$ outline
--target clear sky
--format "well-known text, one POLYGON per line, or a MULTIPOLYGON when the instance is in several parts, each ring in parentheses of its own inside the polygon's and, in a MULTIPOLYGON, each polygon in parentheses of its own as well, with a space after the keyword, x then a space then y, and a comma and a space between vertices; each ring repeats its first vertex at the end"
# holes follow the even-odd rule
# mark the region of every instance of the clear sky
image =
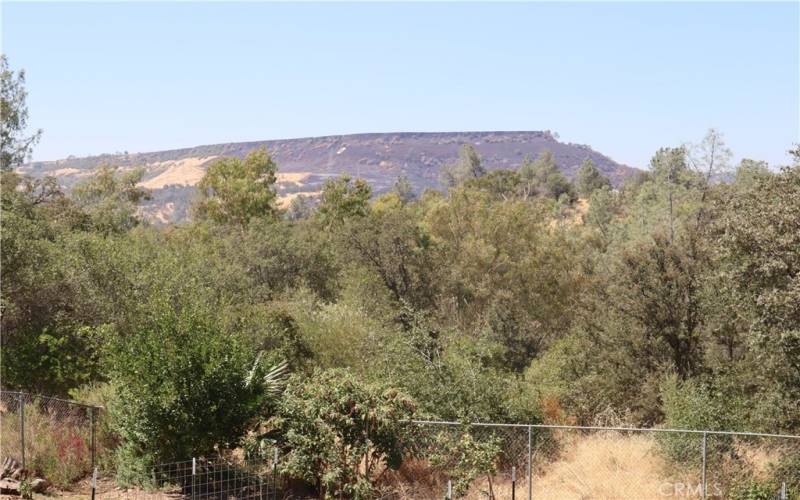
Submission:
POLYGON ((764 159, 773 164, 789 163, 785 153, 800 136, 800 3, 509 3, 303 4, 271 3, 93 3, 59 4, 2 2, 2 48, 12 67, 27 69, 31 124, 46 131, 33 159, 43 160, 119 151, 151 151, 214 143, 365 132, 495 130, 553 130, 567 141, 588 144, 619 161, 644 167, 657 147, 699 140, 709 126, 721 129, 737 156, 764 159))

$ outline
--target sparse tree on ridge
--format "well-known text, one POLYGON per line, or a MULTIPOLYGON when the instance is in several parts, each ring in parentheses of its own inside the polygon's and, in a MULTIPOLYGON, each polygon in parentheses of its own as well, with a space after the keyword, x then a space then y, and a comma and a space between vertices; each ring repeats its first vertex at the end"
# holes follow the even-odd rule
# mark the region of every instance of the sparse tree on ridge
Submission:
POLYGON ((479 155, 473 145, 469 144, 465 144, 460 147, 458 160, 453 164, 447 165, 442 168, 442 181, 448 187, 455 187, 470 179, 474 179, 479 178, 486 174, 486 170, 482 163, 479 155))

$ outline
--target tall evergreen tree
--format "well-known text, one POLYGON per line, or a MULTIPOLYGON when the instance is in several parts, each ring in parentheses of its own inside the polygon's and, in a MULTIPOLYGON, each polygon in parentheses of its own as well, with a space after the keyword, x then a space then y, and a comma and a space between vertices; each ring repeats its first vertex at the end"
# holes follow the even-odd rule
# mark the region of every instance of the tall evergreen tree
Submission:
POLYGON ((603 175, 597 168, 592 160, 587 158, 584 161, 578 171, 575 182, 577 193, 581 198, 589 198, 596 189, 612 186, 609 179, 603 175))

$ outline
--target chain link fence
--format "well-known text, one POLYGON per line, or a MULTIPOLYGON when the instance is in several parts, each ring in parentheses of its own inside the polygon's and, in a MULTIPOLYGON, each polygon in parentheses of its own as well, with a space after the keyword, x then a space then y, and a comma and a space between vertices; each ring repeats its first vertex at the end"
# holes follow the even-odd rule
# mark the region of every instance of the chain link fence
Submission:
MULTIPOLYGON (((554 425, 501 424, 415 421, 415 444, 399 471, 388 471, 379 481, 381 498, 389 500, 459 498, 478 499, 698 498, 755 498, 800 499, 800 436, 735 432, 554 425)), ((54 484, 68 485, 89 476, 95 468, 97 451, 95 430, 102 408, 60 399, 3 390, 0 394, 0 460, 9 457, 54 484)), ((127 492, 113 487, 98 490, 97 497, 112 499, 200 498, 235 498, 268 500, 284 498, 277 455, 252 463, 226 455, 158 465, 152 472, 151 487, 127 492)))
POLYGON ((67 485, 90 474, 95 467, 96 455, 95 425, 102 408, 57 398, 34 395, 22 392, 0 391, 0 461, 10 457, 24 468, 56 485, 67 485))
POLYGON ((423 438, 415 456, 408 459, 399 474, 401 480, 395 488, 396 498, 541 499, 637 498, 753 498, 800 499, 800 436, 770 434, 614 427, 591 427, 550 425, 462 424, 454 422, 418 421, 423 438))
POLYGON ((524 425, 480 424, 464 424, 448 422, 416 421, 417 441, 411 453, 406 457, 400 470, 389 474, 386 484, 382 485, 383 497, 401 500, 410 499, 472 498, 526 499, 530 475, 529 470, 529 427, 524 425))

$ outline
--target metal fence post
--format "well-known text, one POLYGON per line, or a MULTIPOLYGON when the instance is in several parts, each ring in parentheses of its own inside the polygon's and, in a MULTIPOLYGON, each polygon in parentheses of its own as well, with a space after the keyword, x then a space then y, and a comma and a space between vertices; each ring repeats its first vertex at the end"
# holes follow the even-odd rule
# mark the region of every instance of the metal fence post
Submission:
POLYGON ((91 481, 91 500, 95 500, 96 492, 97 473, 97 469, 93 468, 92 476, 91 481))
POLYGON ((512 483, 511 500, 516 500, 516 467, 512 465, 512 483))
POLYGON ((26 467, 25 442, 25 425, 24 408, 25 404, 24 400, 24 396, 21 391, 18 395, 19 406, 18 410, 20 423, 20 434, 21 454, 21 458, 22 468, 25 469, 26 467))
POLYGON ((707 480, 706 476, 707 464, 707 433, 705 430, 702 435, 702 498, 706 500, 707 490, 707 480))
POLYGON ((196 484, 196 457, 192 457, 192 468, 191 491, 191 497, 192 499, 196 498, 196 494, 195 490, 197 485, 196 484))
POLYGON ((528 500, 532 500, 533 496, 532 495, 533 491, 532 472, 532 426, 528 424, 528 457, 527 464, 528 486, 528 500))
POLYGON ((273 479, 272 477, 273 488, 275 492, 275 498, 279 497, 278 496, 278 490, 277 471, 279 456, 279 450, 277 445, 274 450, 273 467, 273 479))
POLYGON ((94 470, 95 468, 95 422, 94 407, 89 407, 90 427, 90 443, 91 469, 94 470))

